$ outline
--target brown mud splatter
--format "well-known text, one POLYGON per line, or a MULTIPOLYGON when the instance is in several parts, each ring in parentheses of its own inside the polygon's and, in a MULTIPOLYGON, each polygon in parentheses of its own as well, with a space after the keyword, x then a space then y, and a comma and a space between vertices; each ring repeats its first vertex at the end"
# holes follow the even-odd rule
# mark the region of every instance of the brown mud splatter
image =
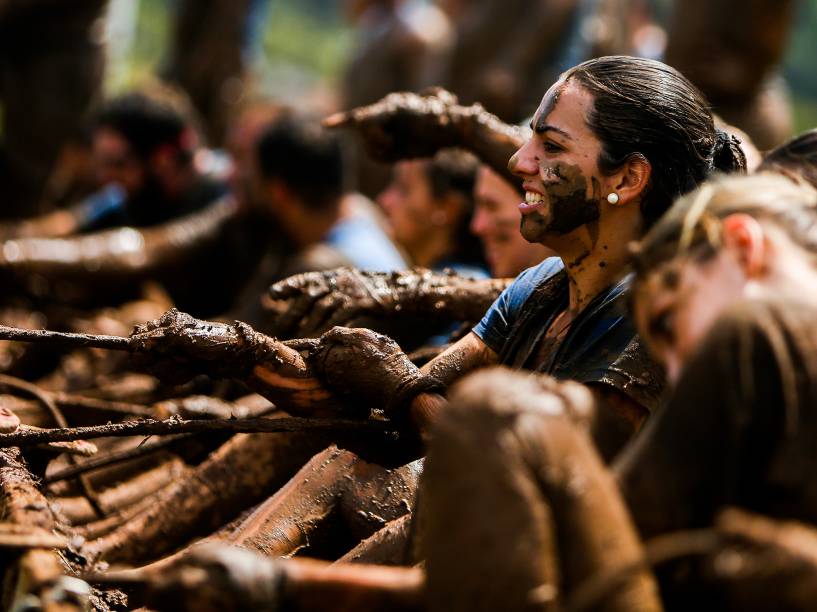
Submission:
POLYGON ((559 164, 548 166, 542 164, 543 175, 555 179, 544 184, 548 205, 548 214, 544 215, 536 211, 523 216, 521 220, 520 231, 529 242, 538 242, 548 233, 563 235, 567 234, 578 228, 598 220, 600 214, 599 201, 587 195, 588 188, 587 181, 580 168, 574 165, 559 164))

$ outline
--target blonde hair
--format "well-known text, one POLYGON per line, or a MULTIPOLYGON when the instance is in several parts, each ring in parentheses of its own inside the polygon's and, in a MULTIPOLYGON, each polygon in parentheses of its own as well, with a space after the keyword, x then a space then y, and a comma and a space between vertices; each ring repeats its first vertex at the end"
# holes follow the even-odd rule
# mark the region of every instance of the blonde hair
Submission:
POLYGON ((635 249, 634 265, 638 274, 642 276, 662 263, 694 251, 696 256, 703 259, 714 254, 720 246, 720 221, 733 214, 747 214, 759 220, 771 222, 783 230, 797 244, 807 250, 817 252, 817 190, 805 184, 799 184, 774 173, 761 173, 750 176, 721 176, 705 183, 694 191, 680 198, 647 234, 635 249))

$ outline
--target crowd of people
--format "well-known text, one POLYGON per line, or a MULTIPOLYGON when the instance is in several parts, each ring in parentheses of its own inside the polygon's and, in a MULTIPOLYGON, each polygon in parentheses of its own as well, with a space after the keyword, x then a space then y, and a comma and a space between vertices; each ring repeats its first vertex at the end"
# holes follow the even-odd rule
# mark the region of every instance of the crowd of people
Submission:
MULTIPOLYGON (((0 324, 127 336, 140 361, 95 348, 70 351, 0 340, 0 385, 33 384, 49 397, 88 396, 109 420, 113 403, 150 406, 154 417, 248 415, 273 421, 291 416, 336 427, 177 440, 151 459, 96 475, 101 494, 53 480, 68 461, 22 451, 51 505, 44 507, 55 530, 72 538, 61 571, 87 579, 99 610, 112 604, 101 593, 120 587, 136 606, 160 610, 687 610, 811 610, 817 606, 817 486, 811 481, 817 410, 815 254, 817 247, 817 130, 808 131, 761 155, 747 135, 714 116, 706 96, 679 71, 656 59, 604 54, 558 73, 526 126, 507 124, 478 104, 465 105, 446 90, 388 93, 384 99, 324 118, 269 103, 243 109, 228 129, 225 154, 205 148, 195 115, 177 94, 163 90, 131 92, 101 102, 87 121, 88 167, 96 187, 79 201, 44 214, 0 222, 0 324), (373 199, 358 191, 350 148, 392 165, 389 181, 373 199), (345 430, 350 421, 377 427, 345 430)), ((1 395, 0 431, 7 434, 52 424, 25 401, 1 395)), ((113 455, 140 442, 104 446, 113 455)))

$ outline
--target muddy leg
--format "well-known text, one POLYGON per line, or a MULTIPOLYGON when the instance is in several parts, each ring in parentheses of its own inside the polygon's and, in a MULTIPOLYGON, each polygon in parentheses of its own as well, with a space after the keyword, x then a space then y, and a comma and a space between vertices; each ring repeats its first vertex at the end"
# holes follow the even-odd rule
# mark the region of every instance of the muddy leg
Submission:
MULTIPOLYGON (((122 483, 104 490, 99 494, 100 502, 106 512, 116 512, 137 503, 145 497, 156 493, 171 485, 175 482, 182 481, 191 470, 176 458, 122 483)), ((57 497, 56 504, 61 514, 75 526, 84 524, 94 521, 98 518, 85 497, 57 497)))
MULTIPOLYGON (((564 416, 558 416, 559 406, 535 378, 498 369, 472 376, 458 386, 433 435, 421 490, 423 541, 427 562, 429 602, 432 610, 556 610, 562 608, 565 595, 590 576, 639 558, 643 550, 613 481, 595 451, 588 435, 564 416)), ((661 610, 653 579, 647 574, 634 575, 604 606, 604 610, 661 610)))
POLYGON ((419 479, 419 461, 394 469, 390 469, 362 460, 355 453, 332 446, 311 459, 294 477, 271 498, 258 507, 228 538, 229 542, 259 551, 269 556, 290 556, 309 544, 310 536, 314 535, 331 513, 337 509, 343 519, 344 527, 355 540, 368 537, 391 520, 409 512, 419 479))
POLYGON ((229 542, 275 557, 292 555, 309 544, 310 536, 334 509, 346 483, 345 478, 358 459, 353 453, 339 449, 333 445, 315 456, 284 486, 274 495, 258 507, 228 538, 229 542))
POLYGON ((106 536, 89 544, 88 554, 101 554, 108 561, 134 562, 158 557, 192 537, 218 528, 244 509, 283 485, 312 455, 327 444, 326 439, 312 434, 238 434, 222 446, 209 458, 195 469, 191 476, 164 490, 160 500, 148 511, 106 536))
POLYGON ((361 542, 337 561, 337 563, 360 563, 392 566, 409 564, 412 514, 407 514, 390 522, 374 534, 361 542))
POLYGON ((340 502, 340 511, 345 525, 357 540, 368 538, 394 520, 412 511, 422 469, 422 460, 417 460, 395 469, 391 469, 361 459, 355 464, 346 480, 347 484, 340 502))
POLYGON ((199 549, 173 567, 145 574, 150 584, 147 602, 150 608, 162 611, 194 610, 200 612, 223 610, 295 610, 306 612, 332 610, 336 612, 418 612, 425 609, 422 571, 414 568, 393 568, 357 565, 335 565, 308 559, 276 560, 260 557, 247 551, 231 547, 210 545, 199 549))

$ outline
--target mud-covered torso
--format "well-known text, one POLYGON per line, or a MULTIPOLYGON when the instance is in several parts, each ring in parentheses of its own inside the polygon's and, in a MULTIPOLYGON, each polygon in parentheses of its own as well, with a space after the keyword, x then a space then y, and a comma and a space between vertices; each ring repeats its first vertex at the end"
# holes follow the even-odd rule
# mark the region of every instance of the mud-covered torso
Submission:
POLYGON ((774 301, 751 300, 735 306, 716 322, 712 331, 692 357, 666 405, 616 465, 620 483, 637 525, 645 535, 711 524, 715 513, 724 506, 737 506, 769 516, 817 523, 817 453, 813 452, 817 434, 817 330, 814 306, 778 299, 774 301))
POLYGON ((630 277, 625 278, 602 292, 583 309, 563 332, 555 335, 547 333, 568 306, 569 291, 567 277, 563 272, 526 278, 520 276, 517 282, 537 281, 526 299, 498 300, 492 308, 502 308, 502 313, 489 313, 475 331, 499 356, 501 363, 516 368, 546 373, 560 379, 569 379, 584 383, 607 384, 619 390, 652 412, 657 408, 664 381, 658 367, 640 344, 627 310, 627 296, 630 286, 630 277))

